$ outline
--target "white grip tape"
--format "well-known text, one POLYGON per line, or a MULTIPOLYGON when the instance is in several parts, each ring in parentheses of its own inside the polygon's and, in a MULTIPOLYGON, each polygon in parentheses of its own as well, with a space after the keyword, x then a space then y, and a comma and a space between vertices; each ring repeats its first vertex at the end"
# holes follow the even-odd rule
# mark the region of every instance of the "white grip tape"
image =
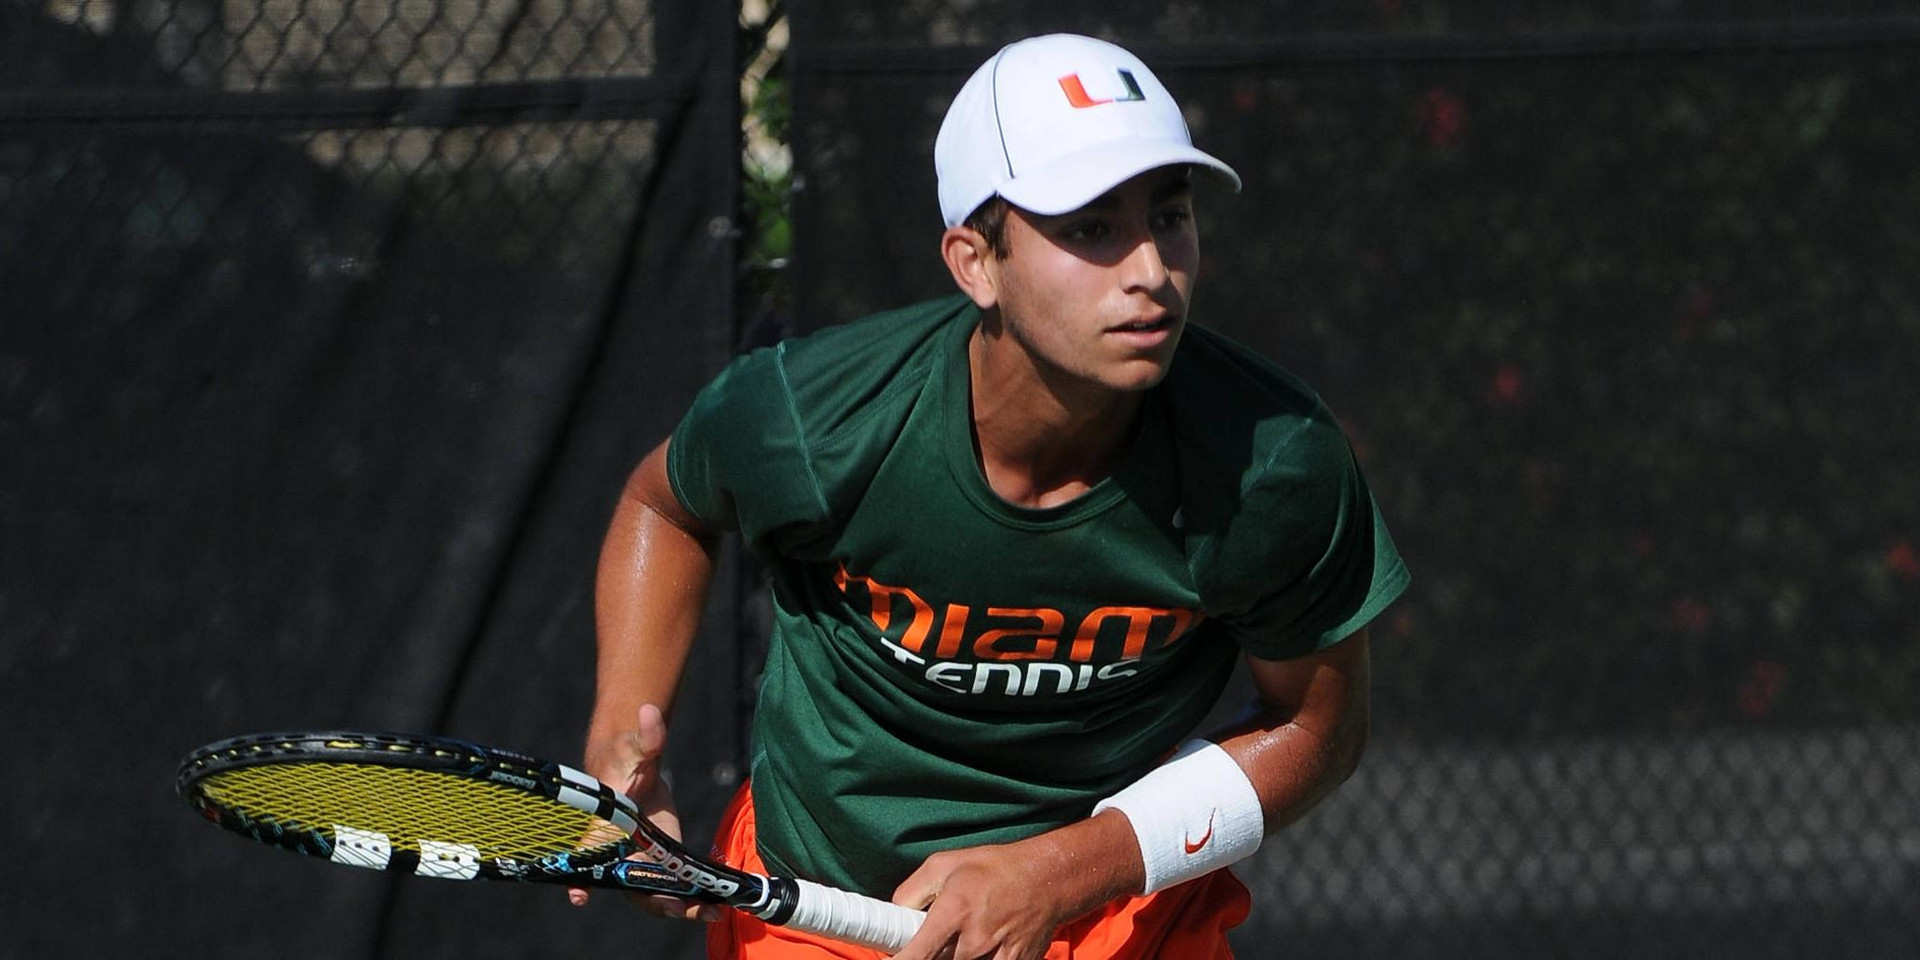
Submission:
POLYGON ((1139 842, 1146 878, 1142 894, 1151 894, 1241 861, 1256 851, 1264 836, 1264 815, 1258 797, 1244 771, 1221 747, 1206 740, 1188 741, 1170 760, 1093 808, 1095 814, 1114 808, 1125 814, 1139 842))
POLYGON ((793 915, 784 926, 843 942, 861 945, 891 953, 897 952, 909 941, 925 920, 924 912, 801 879, 794 878, 799 890, 793 915))

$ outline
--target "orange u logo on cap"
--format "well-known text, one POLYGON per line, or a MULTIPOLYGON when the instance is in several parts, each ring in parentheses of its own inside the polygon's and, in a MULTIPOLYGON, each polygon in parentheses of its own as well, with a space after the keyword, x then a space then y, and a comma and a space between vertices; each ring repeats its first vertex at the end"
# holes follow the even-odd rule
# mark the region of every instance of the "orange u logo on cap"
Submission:
POLYGON ((1115 98, 1095 99, 1087 93, 1077 72, 1059 78, 1058 82, 1065 93, 1071 106, 1076 109, 1083 109, 1114 102, 1144 101, 1145 97, 1133 75, 1127 69, 1119 69, 1117 72, 1126 90, 1126 96, 1115 98))

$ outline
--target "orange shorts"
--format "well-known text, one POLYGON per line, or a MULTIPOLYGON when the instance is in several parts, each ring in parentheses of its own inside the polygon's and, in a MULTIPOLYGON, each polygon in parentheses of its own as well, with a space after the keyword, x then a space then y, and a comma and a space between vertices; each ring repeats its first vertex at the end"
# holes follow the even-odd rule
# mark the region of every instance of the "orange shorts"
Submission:
MULTIPOLYGON (((1060 928, 1046 955, 1047 960, 1151 960, 1162 957, 1229 960, 1232 956, 1226 932, 1246 920, 1251 900, 1246 888, 1226 869, 1148 896, 1123 898, 1060 928)), ((730 910, 708 928, 708 960, 881 960, 884 954, 768 924, 743 912, 730 910)), ((748 788, 743 787, 731 802, 715 836, 715 853, 722 862, 750 871, 765 872, 756 846, 756 820, 748 788)))

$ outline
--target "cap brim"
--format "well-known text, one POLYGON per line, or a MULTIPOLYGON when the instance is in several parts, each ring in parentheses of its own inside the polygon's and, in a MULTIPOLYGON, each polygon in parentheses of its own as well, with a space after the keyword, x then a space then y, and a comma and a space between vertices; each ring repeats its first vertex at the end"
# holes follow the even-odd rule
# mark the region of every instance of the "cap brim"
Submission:
POLYGON ((1189 145, 1160 141, 1138 141, 1125 144, 1106 143, 1057 158, 1040 170, 1017 172, 1016 178, 1001 185, 996 192, 1017 207, 1042 215, 1058 215, 1080 208, 1129 179, 1147 171, 1171 165, 1190 165, 1219 177, 1237 193, 1241 188, 1241 178, 1229 165, 1189 145))

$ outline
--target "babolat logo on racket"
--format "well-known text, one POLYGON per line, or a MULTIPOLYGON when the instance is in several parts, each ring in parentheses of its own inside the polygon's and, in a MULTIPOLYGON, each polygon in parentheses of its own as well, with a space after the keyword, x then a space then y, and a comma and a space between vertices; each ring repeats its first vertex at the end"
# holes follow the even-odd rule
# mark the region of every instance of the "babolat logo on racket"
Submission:
POLYGON ((501 770, 496 770, 489 774, 489 779, 494 781, 519 787, 523 789, 532 790, 537 789, 538 783, 532 778, 520 776, 501 770))
POLYGON ((732 896, 739 891, 740 885, 695 866, 675 852, 649 840, 643 844, 643 853, 674 877, 713 893, 723 898, 732 896))

